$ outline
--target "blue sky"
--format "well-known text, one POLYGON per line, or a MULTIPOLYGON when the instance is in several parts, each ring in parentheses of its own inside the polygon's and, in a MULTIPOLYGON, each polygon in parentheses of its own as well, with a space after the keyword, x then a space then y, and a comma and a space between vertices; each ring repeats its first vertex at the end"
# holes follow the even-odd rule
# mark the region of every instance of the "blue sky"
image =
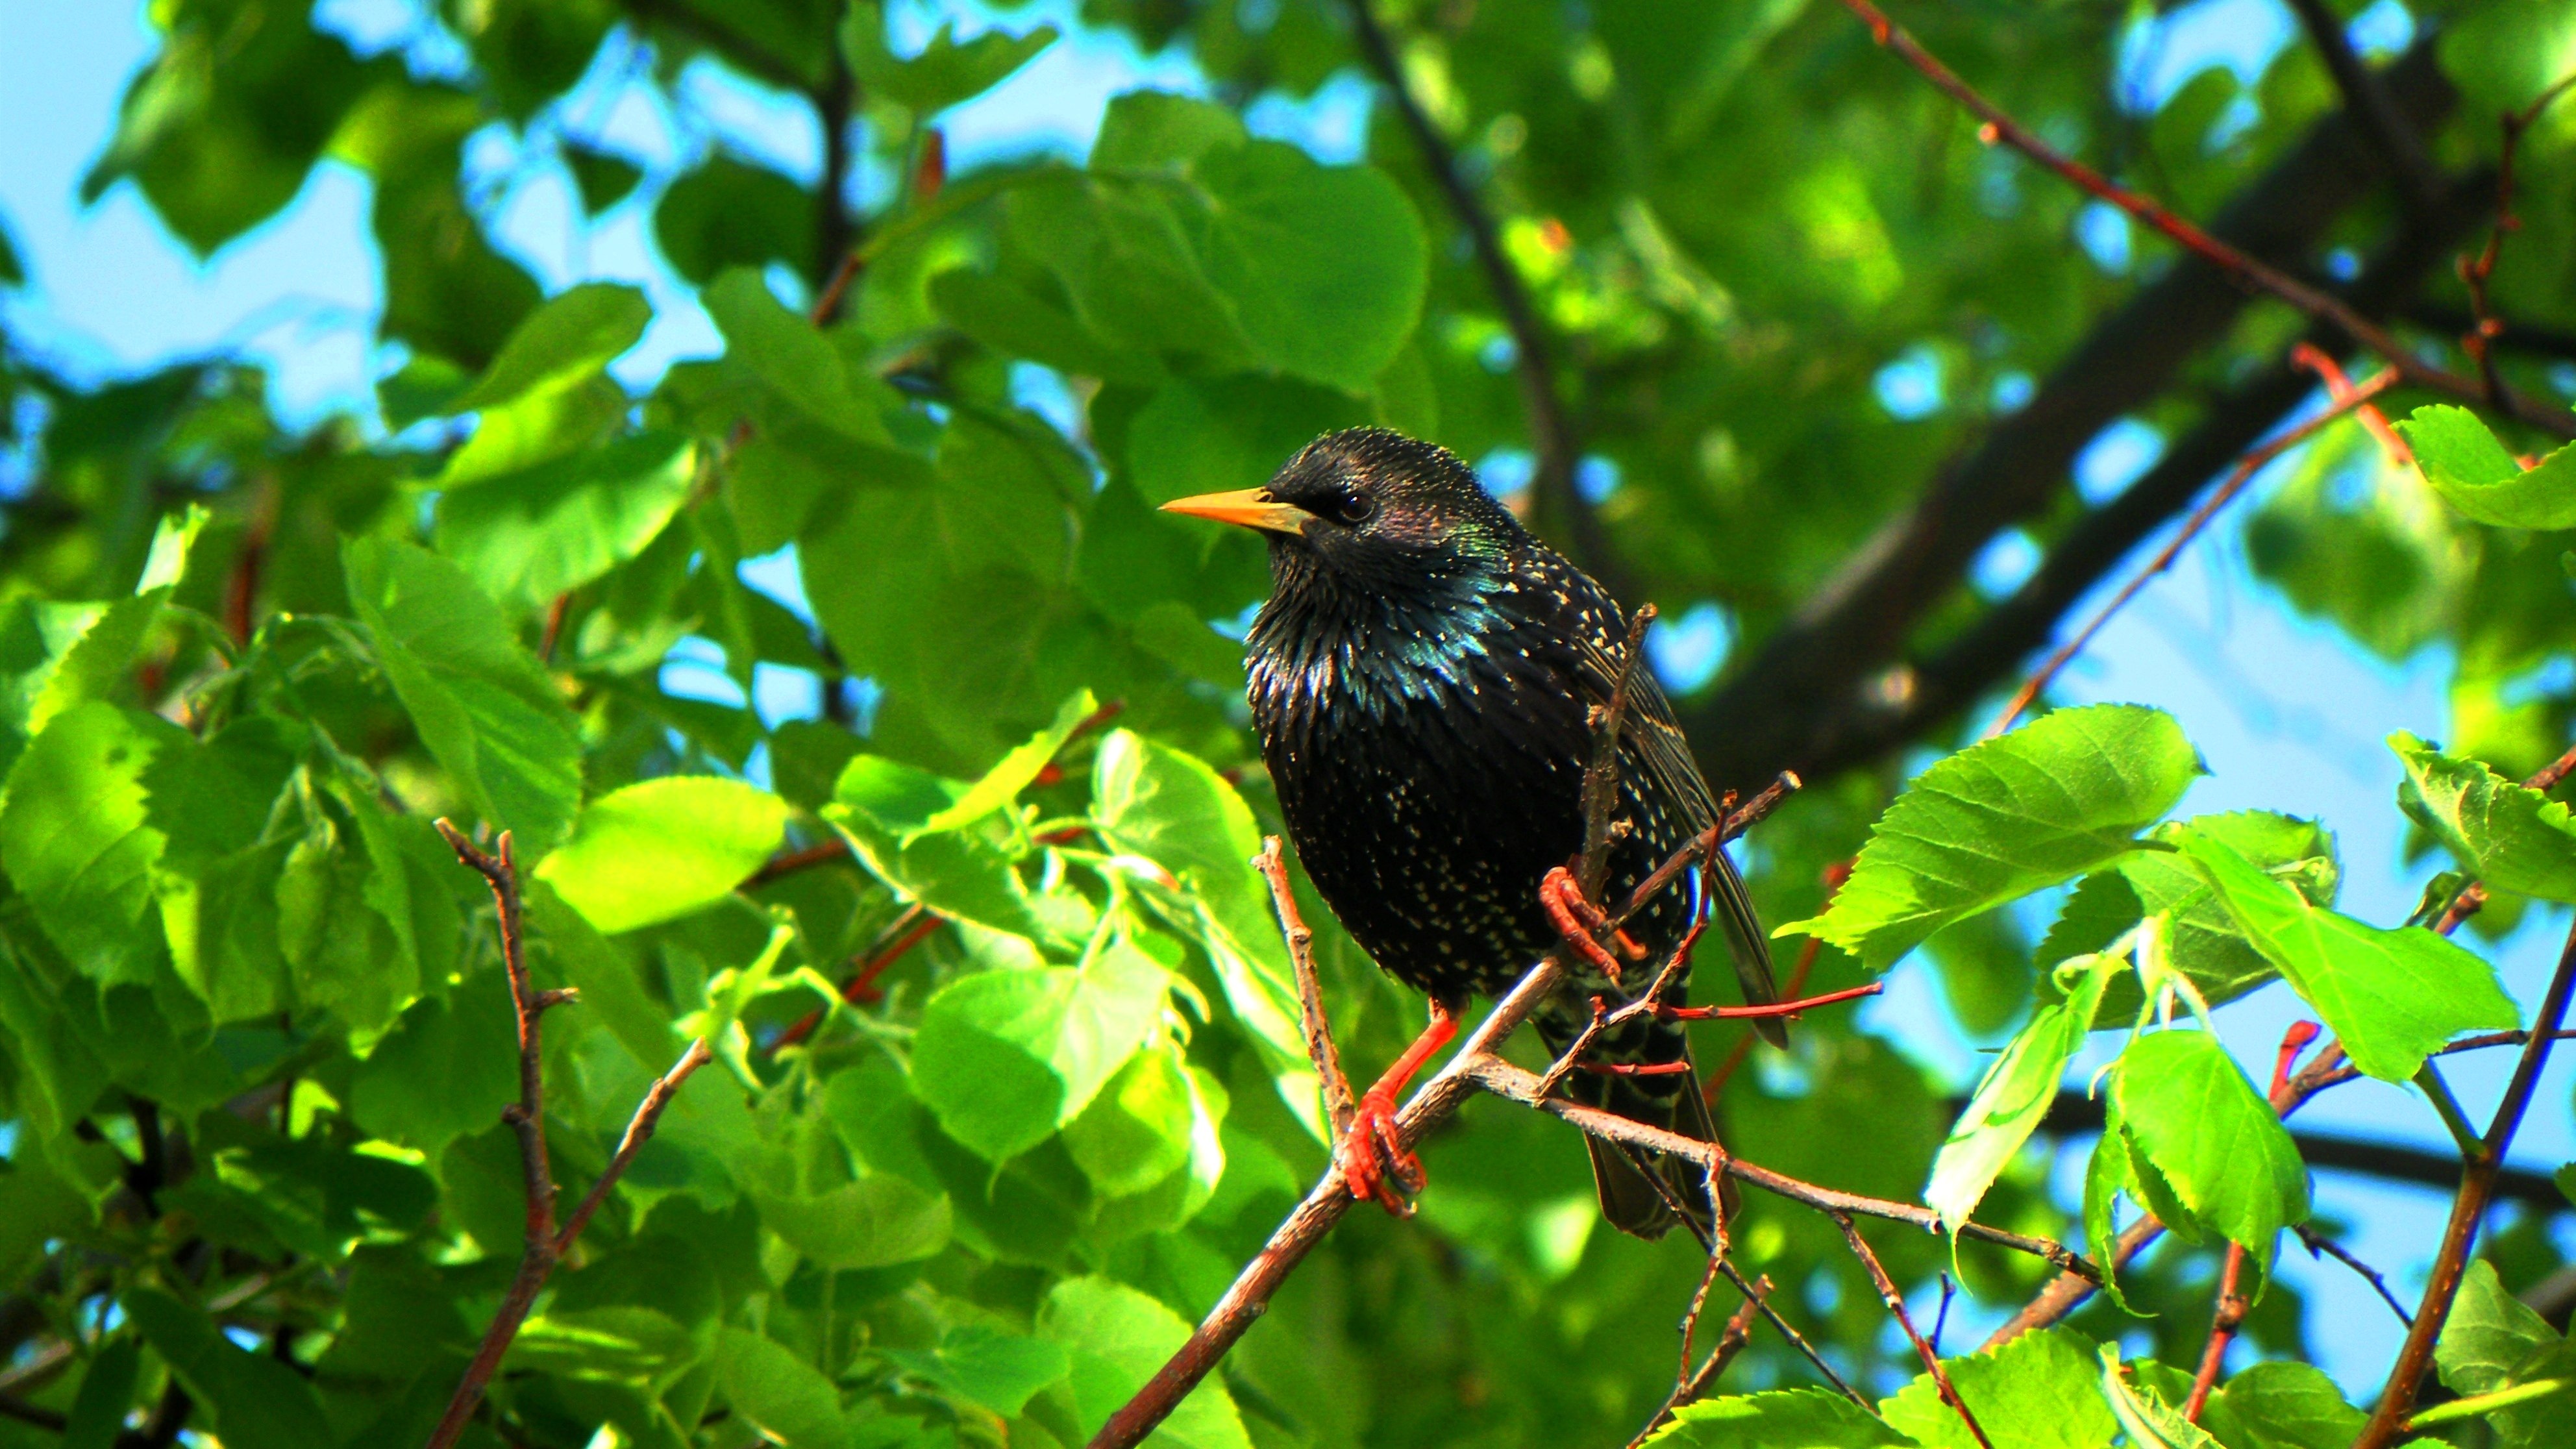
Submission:
MULTIPOLYGON (((83 210, 75 188, 111 128, 126 80, 151 51, 139 5, 0 0, 0 94, 11 141, 0 149, 0 218, 31 268, 33 286, 3 301, 11 331, 50 363, 88 379, 124 374, 188 355, 240 351, 272 369, 275 409, 291 425, 372 406, 369 384, 400 361, 370 340, 380 299, 363 176, 325 163, 288 211, 203 264, 192 259, 126 185, 83 210)), ((2365 657, 2332 631, 2293 617, 2249 574, 2233 530, 2222 525, 2117 619, 2063 679, 2070 698, 2151 702, 2177 714, 2211 766, 2185 809, 2277 808, 2319 813, 2343 842, 2346 909, 2384 924, 2407 914, 2432 866, 2402 863, 2396 763, 2379 741, 2395 729, 2444 737, 2447 661, 2432 652, 2395 667, 2365 657)), ((820 142, 803 107, 702 64, 683 78, 676 107, 631 80, 639 58, 612 44, 578 92, 519 141, 496 128, 474 143, 468 168, 496 236, 551 288, 603 277, 643 285, 659 314, 644 343, 618 365, 625 382, 645 386, 674 359, 713 353, 717 338, 686 287, 660 265, 649 240, 649 201, 634 200, 585 222, 554 148, 567 135, 670 171, 718 144, 811 178, 820 142)), ((1009 30, 1051 21, 1069 36, 1000 88, 942 118, 955 165, 1034 151, 1080 156, 1110 95, 1140 86, 1198 92, 1204 83, 1178 51, 1145 59, 1125 39, 1072 26, 1073 0, 1041 0, 1002 17, 1009 30)), ((2280 0, 2197 0, 2123 46, 2118 82, 2124 104, 2149 109, 2210 64, 2254 76, 2297 32, 2280 0)), ((2358 1227, 2349 1244, 2414 1292, 2448 1196, 2325 1174, 2316 1183, 2321 1211, 2358 1227)), ((2292 1254, 2281 1271, 2308 1294, 2323 1364, 2357 1394, 2373 1392, 2400 1330, 2349 1271, 2292 1254)), ((1927 973, 1903 966, 1866 1018, 1953 1082, 1972 1080, 1981 1059, 1949 1029, 1927 973)), ((1343 161, 1361 150, 1369 90, 1348 73, 1301 105, 1266 99, 1253 110, 1255 128, 1343 161)), ((2365 1082, 2324 1095, 2301 1116, 2303 1126, 2448 1148, 2437 1119, 2410 1092, 2365 1082)), ((366 52, 397 46, 417 69, 454 68, 462 58, 426 39, 407 0, 324 0, 323 19, 366 52)), ((1721 663, 1733 631, 1720 609, 1680 609, 1656 656, 1668 673, 1702 674, 1721 663)), ((2244 1061, 2266 1062, 2297 1002, 2277 988, 2218 1014, 2219 1029, 2244 1061)), ((2547 1170, 2572 1155, 2567 1070, 2553 1070, 2514 1157, 2547 1170)), ((2536 1002, 2566 920, 2541 912, 2495 954, 2517 998, 2536 1002)), ((2158 439, 2134 423, 2105 435, 2078 474, 2087 495, 2106 494, 2152 462, 2158 439)), ((1940 405, 1939 372, 1900 356, 1879 386, 1891 413, 1921 415, 1940 405)), ((992 23, 968 6, 897 0, 897 38, 919 43, 951 17, 968 33, 992 23)), ((2414 26, 2398 0, 2379 0, 2353 27, 2371 51, 2402 47, 2414 26)), ((2110 270, 2127 265, 2126 222, 2087 214, 2071 238, 2110 270)), ((2491 1101, 2510 1065, 2502 1053, 2463 1059, 2452 1079, 2475 1112, 2491 1101)), ((2036 560, 2028 540, 2007 538, 1979 562, 1980 586, 2007 590, 2036 560)), ((809 684, 764 676, 764 712, 811 709, 809 684)), ((762 581, 787 592, 786 571, 773 563, 762 581)))

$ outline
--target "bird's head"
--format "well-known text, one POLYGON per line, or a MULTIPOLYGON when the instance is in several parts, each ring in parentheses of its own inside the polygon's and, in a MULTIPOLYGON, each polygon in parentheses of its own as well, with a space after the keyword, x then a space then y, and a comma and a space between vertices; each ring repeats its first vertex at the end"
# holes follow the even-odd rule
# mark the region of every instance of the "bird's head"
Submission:
POLYGON ((1516 519, 1485 492, 1467 466, 1447 450, 1386 429, 1356 428, 1325 435, 1298 452, 1261 488, 1183 498, 1162 505, 1167 510, 1258 529, 1268 538, 1274 580, 1283 592, 1315 590, 1337 594, 1397 595, 1502 571, 1527 536, 1516 519))

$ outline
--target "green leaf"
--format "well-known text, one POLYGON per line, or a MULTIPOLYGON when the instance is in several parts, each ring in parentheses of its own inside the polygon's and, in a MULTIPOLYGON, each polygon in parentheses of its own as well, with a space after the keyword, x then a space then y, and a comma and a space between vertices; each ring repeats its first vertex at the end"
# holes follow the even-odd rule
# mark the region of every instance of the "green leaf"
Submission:
POLYGON ((119 179, 132 177, 169 228, 201 258, 289 205, 350 107, 378 73, 358 60, 340 38, 316 31, 301 6, 195 4, 168 6, 155 17, 167 29, 158 52, 129 84, 111 145, 80 184, 84 204, 94 202, 119 179))
POLYGON ((53 1171, 32 1152, 15 1155, 12 1170, 0 1174, 0 1277, 14 1282, 43 1259, 49 1241, 68 1237, 92 1227, 95 1215, 90 1197, 74 1184, 53 1171))
POLYGON ((380 332, 474 372, 493 358, 512 327, 543 301, 541 289, 524 269, 494 249, 465 193, 461 160, 467 138, 492 118, 480 97, 450 85, 387 84, 370 89, 332 139, 333 154, 368 171, 375 186, 370 228, 383 259, 384 303, 380 332))
POLYGON ((884 46, 881 7, 873 3, 854 4, 842 22, 841 45, 854 74, 870 96, 892 100, 914 111, 917 121, 988 90, 1047 48, 1059 35, 1053 26, 1041 25, 1018 37, 992 29, 961 43, 954 38, 955 22, 944 22, 936 35, 911 59, 898 59, 884 46))
POLYGON ((2576 527, 2576 452, 2561 447, 2527 471, 2472 412, 2460 407, 2435 404, 2421 407, 2398 425, 2427 481, 2460 514, 2479 523, 2518 529, 2551 530, 2576 527))
POLYGON ((2541 1315, 2505 1289, 2492 1262, 2480 1257, 2469 1263, 2436 1347, 2435 1360, 2443 1385, 2463 1396, 2482 1395, 2507 1388, 2519 1381, 2518 1368, 2561 1343, 2560 1336, 2541 1315))
POLYGON ((1107 105, 1088 163, 1093 171, 1160 170, 1177 174, 1211 150, 1239 146, 1250 138, 1240 115, 1226 106, 1169 92, 1146 90, 1114 96, 1107 105))
POLYGON ((2347 1449, 2363 1429, 2367 1415, 2347 1402, 2333 1380, 2313 1366, 2298 1362, 2276 1361, 2249 1365, 2232 1375, 2207 1406, 2201 1421, 2231 1449, 2347 1449))
POLYGON ((2134 1449, 2224 1449, 2218 1442, 2163 1399, 2151 1386, 2132 1382, 2123 1370, 2117 1345, 2105 1344, 2100 1349, 2102 1394, 2134 1449))
POLYGON ((533 394, 559 391, 586 381, 639 342, 652 317, 652 307, 639 288, 616 283, 589 283, 570 288, 523 317, 481 376, 462 393, 446 401, 444 412, 468 413, 533 394))
POLYGON ((113 1449, 132 1405, 140 1363, 140 1339, 120 1336, 98 1352, 82 1376, 79 1391, 69 1411, 60 1443, 63 1449, 113 1449))
POLYGON ((552 1311, 526 1321, 512 1341, 504 1361, 505 1372, 544 1373, 566 1378, 654 1384, 674 1378, 702 1355, 693 1335, 668 1315, 654 1309, 630 1304, 552 1311))
MULTIPOLYGON (((2059 1328, 2021 1334, 2000 1348, 1943 1360, 1944 1368, 1997 1449, 2107 1449, 2117 1427, 2101 1395, 2090 1343, 2070 1330, 2059 1328)), ((1878 1406, 1889 1423, 1929 1449, 1975 1449, 1975 1443, 1956 1411, 1940 1399, 1936 1384, 1924 1373, 1878 1406)))
POLYGON ((685 916, 725 898, 777 850, 791 808, 776 795, 737 781, 705 776, 669 776, 633 784, 593 800, 584 809, 570 838, 539 865, 536 873, 598 930, 611 934, 685 916))
POLYGON ((2124 1053, 2114 1082, 2124 1130, 2201 1224, 2244 1246, 2258 1263, 2268 1262, 2279 1230, 2307 1219, 2309 1206, 2304 1165, 2283 1124, 2214 1037, 2203 1031, 2163 1030, 2138 1038, 2124 1053))
POLYGON ((2399 733, 2388 741, 2405 766, 2422 818, 2471 872, 2493 887, 2563 903, 2576 903, 2576 821, 2568 805, 2499 775, 2479 761, 2446 755, 2411 735, 2399 733))
POLYGON ((1918 1442, 1838 1394, 1823 1389, 1807 1388, 1716 1398, 1686 1405, 1677 1410, 1671 1423, 1646 1442, 1662 1449, 1882 1449, 1882 1445, 1910 1449, 1918 1442))
POLYGON ((953 1226, 951 1203, 945 1195, 932 1194, 898 1176, 879 1173, 814 1195, 794 1197, 762 1195, 758 1198, 763 1223, 804 1256, 822 1267, 835 1270, 875 1268, 932 1257, 948 1244, 953 1226))
POLYGON ((885 1357, 908 1371, 1006 1418, 1016 1418, 1036 1392, 1067 1377, 1072 1361, 1062 1346, 1051 1340, 1003 1333, 982 1325, 966 1324, 948 1329, 934 1350, 886 1350, 885 1357))
POLYGON ((2114 957, 2080 957, 2066 968, 2077 982, 2066 1001, 2042 1006, 1989 1067, 1935 1160, 1924 1198, 1951 1232, 1966 1222, 2004 1167, 2019 1153, 2052 1105, 2067 1064, 2089 1033, 2105 984, 2124 964, 2114 957))
POLYGON ((567 141, 563 148, 564 158, 574 177, 586 214, 595 218, 630 195, 643 177, 642 168, 622 157, 567 141))
POLYGON ((2289 885, 2266 874, 2222 841, 2196 831, 2176 831, 2173 841, 2211 882, 2247 937, 2322 1017, 2361 1071, 2385 1081, 2410 1080, 2428 1054, 2461 1031, 2516 1027, 2520 1016, 2489 964, 2445 938, 2417 926, 2386 931, 2313 904, 2289 885))
POLYGON ((504 604, 522 609, 542 608, 560 594, 595 581, 644 552, 686 501, 698 472, 696 446, 678 435, 646 432, 443 492, 438 502, 435 536, 440 553, 456 560, 482 589, 504 604))
POLYGON ((728 342, 727 355, 812 422, 859 442, 890 443, 880 409, 893 400, 889 391, 867 374, 853 376, 835 349, 819 330, 779 302, 758 272, 739 268, 725 272, 704 292, 705 305, 728 342))
MULTIPOLYGON (((1076 1419, 1084 1436, 1094 1433, 1116 1409, 1126 1403, 1188 1338, 1191 1326, 1164 1304, 1132 1288, 1099 1276, 1060 1281, 1049 1293, 1038 1315, 1038 1333, 1062 1346, 1068 1353, 1076 1419)), ((1232 1398, 1218 1378, 1212 1375, 1185 1397, 1146 1443, 1154 1449, 1250 1449, 1250 1441, 1232 1398)))
POLYGON ((728 1326, 720 1331, 718 1355, 718 1383, 727 1402, 757 1429, 793 1449, 846 1449, 850 1442, 836 1390, 823 1374, 784 1346, 744 1329, 728 1326))
POLYGON ((871 872, 895 890, 939 912, 998 931, 1029 937, 1042 934, 1024 885, 1012 864, 1018 853, 978 832, 946 831, 906 835, 905 825, 919 826, 938 813, 952 809, 973 787, 877 756, 862 755, 849 760, 836 787, 836 799, 822 810, 825 819, 839 829, 871 872))
POLYGON ((2088 1160, 2082 1204, 2082 1217, 2086 1246, 2105 1273, 2104 1292, 2122 1312, 2136 1314, 2119 1282, 2115 1249, 2118 1233, 2114 1214, 2116 1196, 2125 1189, 2137 1194, 2129 1170, 2131 1148, 2120 1123, 2116 1099, 2106 1099, 2106 1125, 2088 1160))
POLYGON ((2138 832, 2168 811, 2203 767, 2171 715, 2140 706, 2102 705, 2053 712, 2011 733, 1973 746, 1926 769, 1876 824, 1851 876, 1822 917, 1781 926, 1774 935, 1810 934, 1857 954, 1872 970, 1883 970, 1943 925, 2077 875, 2131 850, 2138 832))
POLYGON ((213 1421, 210 1425, 229 1449, 308 1449, 312 1445, 336 1442, 311 1385, 287 1365, 266 1355, 250 1353, 229 1341, 209 1316, 156 1289, 128 1288, 120 1298, 127 1316, 213 1421))
MULTIPOLYGON (((2154 913, 2166 917, 2160 940, 2165 964, 2181 972, 2212 1008, 2233 1000, 2276 978, 2279 972, 2247 939, 2203 875, 2185 858, 2173 851, 2138 851, 2081 881, 2037 950, 2037 963, 2046 968, 2069 956, 2102 950, 2154 913)), ((2286 880, 2316 906, 2332 906, 2340 880, 2332 836, 2316 823, 2260 810, 2194 817, 2181 825, 2215 836, 2267 872, 2286 880)), ((2115 977, 2106 991, 2098 1021, 2119 1026, 2133 1023, 2144 1003, 2136 974, 2115 977)), ((2151 839, 2166 840, 2179 826, 2169 823, 2151 831, 2151 839)))
POLYGON ((1081 967, 986 971, 952 981, 926 1002, 911 1061, 915 1092, 951 1136, 993 1163, 1017 1156, 1078 1116, 1144 1042, 1159 1020, 1171 976, 1161 964, 1121 938, 1112 938, 1081 967))
POLYGON ((52 940, 77 970, 103 983, 150 981, 156 940, 141 927, 154 898, 153 874, 167 838, 149 824, 144 779, 157 754, 189 744, 183 731, 154 716, 91 701, 57 714, 31 742, 11 772, 5 801, 0 801, 0 861, 52 940))
POLYGON ((719 152, 667 186, 656 206, 653 221, 655 240, 674 270, 693 285, 703 287, 728 268, 760 269, 777 262, 799 275, 812 276, 816 212, 813 195, 788 177, 719 152))
POLYGON ((503 973, 484 970, 444 999, 430 998, 413 1003, 355 1071, 348 1099, 350 1118, 376 1137, 416 1148, 435 1158, 454 1139, 487 1129, 518 1094, 515 1057, 510 1047, 516 1025, 503 973))
POLYGON ((1188 1162, 1195 1120, 1188 1072, 1175 1047, 1138 1052, 1064 1128, 1065 1145, 1076 1162, 1102 1195, 1115 1197, 1141 1193, 1170 1177, 1188 1162))
POLYGON ((351 540, 343 551, 351 604, 375 637, 379 660, 426 746, 463 794, 486 818, 517 833, 520 859, 533 859, 552 847, 570 825, 581 787, 580 745, 573 718, 545 672, 518 642, 500 613, 454 563, 405 543, 372 538, 351 540))
POLYGON ((1316 1087, 1303 1044, 1293 977, 1265 886, 1250 862, 1259 847, 1259 833, 1242 796, 1203 760, 1121 729, 1104 738, 1094 762, 1093 815, 1111 848, 1156 862, 1179 883, 1177 896, 1147 882, 1138 886, 1172 922, 1206 948, 1230 1008, 1263 1048, 1263 1057, 1291 1103, 1312 1103, 1316 1087))

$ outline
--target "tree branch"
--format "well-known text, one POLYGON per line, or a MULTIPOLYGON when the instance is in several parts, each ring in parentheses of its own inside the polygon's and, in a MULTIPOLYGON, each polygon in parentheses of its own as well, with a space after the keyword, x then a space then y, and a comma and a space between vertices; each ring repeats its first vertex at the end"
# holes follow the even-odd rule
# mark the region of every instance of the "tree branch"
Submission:
POLYGON ((1917 1330, 1904 1303, 1903 1295, 1860 1233, 1849 1214, 1837 1212, 1830 1215, 1869 1274, 1881 1298, 1922 1360, 1942 1400, 1956 1412, 1971 1436, 1982 1449, 1993 1449, 1992 1443, 1948 1375, 1934 1346, 1917 1330))
POLYGON ((2397 182, 2400 197, 2411 211, 2426 212, 2438 206, 2448 185, 2424 149, 2420 136, 2407 124, 2379 78, 2351 48, 2344 23, 2322 0, 2290 0, 2291 9, 2296 13, 2344 99, 2348 112, 2355 116, 2397 182))
POLYGON ((1313 932, 1302 921, 1288 877, 1278 836, 1265 836, 1256 864, 1268 884, 1298 985, 1301 1025, 1309 1055, 1318 1074, 1329 1126, 1336 1143, 1348 1134, 1357 1111, 1354 1100, 1322 1007, 1321 990, 1312 952, 1313 932))
POLYGON ((428 1443, 428 1449, 447 1449, 458 1441, 543 1285, 650 1136, 672 1095, 709 1057, 704 1041, 693 1042, 678 1064, 652 1086, 635 1113, 611 1161, 563 1227, 557 1230, 554 1207, 557 1192, 544 1140, 541 1017, 547 1009, 579 999, 571 989, 535 990, 527 972, 518 874, 509 831, 499 835, 496 852, 486 853, 443 817, 433 823, 463 863, 483 875, 493 895, 498 915, 502 954, 516 1012, 520 1065, 520 1098, 502 1113, 518 1134, 527 1207, 522 1258, 501 1303, 428 1443))
POLYGON ((2393 386, 2399 377, 2396 369, 2384 369, 2368 381, 2347 391, 2325 410, 2280 433, 2247 452, 2158 554, 2140 570, 2080 629, 2041 664, 2008 703, 1985 735, 1989 739, 2004 733, 2024 710, 2036 701, 2063 668, 2090 643, 2102 627, 2155 578, 2167 571, 2183 551, 2265 465, 2393 386))
MULTIPOLYGON (((2112 406, 2106 390, 2122 383, 2117 345, 2134 345, 2154 357, 2165 322, 2137 308, 2150 297, 2182 309, 2214 300, 2178 284, 2209 273, 2194 262, 2178 268, 2095 332, 2028 408, 1996 425, 1980 448, 1937 478, 1918 507, 1861 550, 1838 581, 1775 634, 1756 659, 1687 721, 1711 779, 1782 766, 1826 774, 1877 757, 1965 707, 2046 645, 2059 620, 2135 547, 2189 505, 2205 485, 2316 391, 2314 379, 2286 361, 2267 367, 2219 397, 2150 470, 2114 499, 2077 520, 2019 589, 1928 655, 1889 667, 1918 619, 1952 595, 1977 551, 2002 530, 2039 511, 2061 485, 2081 445, 2126 407, 2112 406), (2080 422, 2024 421, 2045 406, 2078 410, 2080 422)), ((2464 178, 2440 213, 2403 229, 2367 265, 2349 291, 2355 305, 2375 311, 2394 307, 2487 214, 2487 177, 2464 178)), ((2323 330, 2310 331, 2312 346, 2330 341, 2323 330)))
MULTIPOLYGON (((1093 1436, 1086 1449, 1133 1449, 1195 1388, 1262 1314, 1279 1286, 1343 1217, 1354 1201, 1344 1181, 1337 1152, 1307 1196, 1292 1210, 1179 1349, 1093 1436)), ((1557 989, 1564 975, 1558 952, 1551 952, 1529 971, 1494 1007, 1445 1066, 1414 1093, 1398 1113, 1393 1127, 1397 1150, 1408 1150, 1437 1125, 1452 1116, 1480 1084, 1475 1073, 1480 1064, 1500 1062, 1492 1053, 1557 989)), ((1756 824, 1787 792, 1768 791, 1735 811, 1713 830, 1720 844, 1756 824)), ((1669 858, 1670 874, 1658 872, 1666 882, 1707 846, 1697 839, 1669 858)), ((1696 1140, 1676 1138, 1704 1166, 1719 1148, 1696 1140)), ((1651 896, 1652 876, 1623 903, 1619 919, 1651 896)))
MULTIPOLYGON (((1918 621, 1951 596, 1979 551, 2001 531, 2038 514, 2061 495, 2075 458, 2107 425, 2169 391, 2188 359, 2225 339, 2250 299, 2223 271, 2191 255, 2106 317, 2051 373, 2028 405, 1999 421, 1935 475, 1914 507, 1885 526, 1773 633, 1747 665, 1685 720, 1710 779, 1737 780, 1855 762, 1892 746, 1928 720, 1914 705, 1919 672, 1888 676, 1918 621)), ((2211 231, 2252 255, 2296 259, 2320 245, 2338 216, 2370 195, 2383 171, 2353 117, 2329 116, 2222 210, 2211 231)), ((2108 542, 2111 560, 2173 512, 2309 392, 2309 382, 2285 370, 2230 393, 2150 477, 2077 527, 2079 535, 2119 509, 2130 526, 2108 542), (2165 496, 2138 491, 2152 480, 2165 496)), ((2356 307, 2391 307, 2488 209, 2484 189, 2456 188, 2436 227, 2406 226, 2353 292, 2356 307)), ((2421 130, 2437 124, 2457 101, 2428 41, 2416 46, 2383 76, 2395 104, 2421 130)), ((1943 710, 1954 709, 2044 641, 2064 601, 2019 630, 2031 642, 2003 657, 1960 661, 1981 677, 1943 710)), ((2069 559, 2069 568, 2031 580, 2077 594, 2110 563, 2069 559)))
POLYGON ((2563 409, 2515 394, 2496 383, 2455 374, 2424 361, 2385 329, 2342 299, 2225 242, 2147 195, 2121 186, 2053 148, 2025 126, 1978 93, 1867 0, 1841 0, 1844 5, 1867 24, 1878 44, 1896 54, 1982 121, 1980 139, 2006 144, 2080 189, 2116 207, 2247 286, 2285 302, 2320 322, 2331 324, 2396 367, 2409 383, 2475 402, 2485 402, 2560 437, 2576 437, 2576 420, 2563 409))
POLYGON ((2353 1449, 2384 1449, 2405 1430, 2423 1378, 2461 1282, 2471 1248, 2493 1197, 2507 1150, 2520 1125, 2576 989, 2576 926, 2572 928, 2515 1070, 2477 1152, 2466 1163, 2448 1224, 2415 1318, 2378 1403, 2353 1449))
POLYGON ((1354 37, 1362 59, 1379 82, 1421 156, 1423 164, 1468 238, 1479 268, 1515 346, 1515 369, 1529 426, 1535 467, 1532 485, 1541 523, 1561 526, 1572 558, 1616 599, 1633 598, 1625 572, 1598 517, 1574 486, 1581 443, 1558 388, 1552 345, 1521 276, 1503 252, 1495 223, 1459 170, 1451 148, 1407 86, 1393 43, 1366 0, 1350 0, 1354 37))

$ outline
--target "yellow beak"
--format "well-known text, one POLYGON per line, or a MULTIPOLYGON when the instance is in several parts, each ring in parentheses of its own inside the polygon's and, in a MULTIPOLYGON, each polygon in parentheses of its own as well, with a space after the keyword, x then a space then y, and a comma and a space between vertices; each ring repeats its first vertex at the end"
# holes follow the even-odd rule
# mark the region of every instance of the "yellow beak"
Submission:
POLYGON ((1313 516, 1299 507, 1273 500, 1263 488, 1180 497, 1160 506, 1164 510, 1292 536, 1300 533, 1313 516))

